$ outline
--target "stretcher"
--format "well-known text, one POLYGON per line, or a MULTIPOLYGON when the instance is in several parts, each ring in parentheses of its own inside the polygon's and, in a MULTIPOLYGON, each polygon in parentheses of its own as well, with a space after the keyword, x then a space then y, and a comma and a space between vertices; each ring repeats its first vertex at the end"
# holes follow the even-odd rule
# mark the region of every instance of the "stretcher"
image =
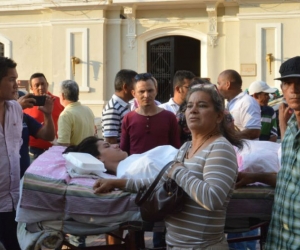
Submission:
MULTIPOLYGON (((119 229, 128 230, 126 237, 121 237, 122 243, 115 246, 103 246, 93 249, 123 249, 132 250, 145 248, 142 231, 163 231, 163 223, 157 224, 142 222, 138 208, 134 202, 135 194, 122 191, 116 191, 106 194, 94 194, 92 187, 96 178, 79 177, 71 178, 65 167, 65 159, 61 156, 65 147, 52 147, 37 159, 33 163, 25 173, 21 187, 16 219, 19 223, 18 236, 22 250, 32 249, 29 247, 38 244, 50 235, 52 240, 57 239, 54 249, 62 245, 67 245, 76 249, 82 249, 79 245, 73 246, 67 241, 66 234, 84 236, 102 234, 110 234, 119 229)), ((235 190, 227 210, 225 232, 247 232, 256 225, 270 221, 272 207, 274 195, 274 189, 267 187, 249 187, 235 190)))
POLYGON ((251 231, 251 230, 259 228, 259 234, 254 236, 248 236, 228 239, 229 243, 241 242, 246 241, 259 240, 260 245, 260 249, 262 250, 267 236, 268 226, 271 219, 272 208, 274 199, 274 188, 267 186, 250 186, 234 190, 232 197, 228 205, 227 210, 225 225, 225 233, 242 233, 251 231))

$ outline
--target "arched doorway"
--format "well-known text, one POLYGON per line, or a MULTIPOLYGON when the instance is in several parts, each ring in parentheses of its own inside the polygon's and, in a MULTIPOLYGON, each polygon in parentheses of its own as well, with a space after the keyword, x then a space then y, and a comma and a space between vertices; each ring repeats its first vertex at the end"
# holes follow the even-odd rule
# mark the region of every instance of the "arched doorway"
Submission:
POLYGON ((200 71, 201 73, 200 57, 201 59, 200 50, 201 42, 196 39, 184 36, 168 36, 152 40, 147 43, 147 72, 151 72, 158 82, 158 95, 156 99, 162 102, 167 102, 172 95, 173 97, 173 89, 172 82, 174 74, 177 70, 188 70, 193 72, 197 76, 201 76, 200 71))

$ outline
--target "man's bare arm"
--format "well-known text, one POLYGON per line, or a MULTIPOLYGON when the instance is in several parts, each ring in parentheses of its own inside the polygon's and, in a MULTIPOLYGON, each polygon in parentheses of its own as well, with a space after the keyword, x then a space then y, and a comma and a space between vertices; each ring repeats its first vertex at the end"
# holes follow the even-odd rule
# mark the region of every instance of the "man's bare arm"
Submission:
POLYGON ((277 142, 277 136, 275 135, 271 135, 269 141, 273 142, 277 142))
POLYGON ((236 184, 236 188, 244 187, 245 186, 256 182, 260 182, 271 186, 274 187, 276 186, 277 173, 273 172, 259 173, 253 173, 239 172, 238 175, 236 184))
POLYGON ((49 141, 53 141, 55 138, 55 129, 54 122, 52 116, 53 107, 54 99, 53 97, 47 96, 46 98, 45 105, 43 106, 38 107, 39 110, 43 112, 44 116, 44 120, 43 125, 40 130, 39 130, 35 136, 37 138, 49 141))
POLYGON ((241 136, 243 139, 247 139, 251 140, 259 138, 260 134, 260 129, 246 129, 244 130, 239 132, 241 136))

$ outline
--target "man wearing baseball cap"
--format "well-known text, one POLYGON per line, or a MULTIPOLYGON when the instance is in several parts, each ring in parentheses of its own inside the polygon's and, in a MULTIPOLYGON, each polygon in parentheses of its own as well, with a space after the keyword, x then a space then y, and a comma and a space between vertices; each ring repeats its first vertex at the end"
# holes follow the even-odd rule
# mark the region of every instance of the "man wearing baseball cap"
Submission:
POLYGON ((273 108, 267 105, 270 98, 269 94, 273 93, 278 89, 274 88, 271 88, 266 82, 260 81, 255 81, 250 84, 250 85, 248 89, 249 95, 251 95, 257 102, 260 106, 261 110, 261 132, 259 138, 259 140, 276 142, 277 140, 277 129, 276 114, 273 108))
POLYGON ((281 86, 283 94, 288 106, 281 104, 279 111, 279 124, 283 138, 281 147, 282 151, 281 162, 281 168, 277 176, 274 202, 271 222, 265 250, 284 249, 300 249, 300 129, 300 55, 289 59, 282 64, 279 71, 282 76, 274 80, 281 80, 281 86), (295 111, 291 114, 290 109, 295 111))

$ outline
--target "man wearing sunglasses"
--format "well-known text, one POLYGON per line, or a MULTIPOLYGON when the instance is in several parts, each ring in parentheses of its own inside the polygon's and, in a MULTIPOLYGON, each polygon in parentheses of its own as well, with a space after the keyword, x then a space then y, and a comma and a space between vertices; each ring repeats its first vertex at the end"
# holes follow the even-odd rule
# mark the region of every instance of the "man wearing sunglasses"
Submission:
POLYGON ((261 120, 260 107, 256 101, 250 96, 246 93, 242 91, 242 79, 239 73, 234 70, 225 70, 219 75, 218 80, 218 88, 220 93, 228 102, 227 106, 229 111, 233 117, 236 126, 240 132, 241 136, 245 139, 258 139, 260 135, 261 125, 261 120))
POLYGON ((192 72, 184 70, 180 70, 175 73, 173 80, 174 96, 167 102, 160 105, 158 106, 166 110, 170 111, 176 115, 178 111, 181 104, 185 101, 190 85, 191 82, 195 76, 192 72))

